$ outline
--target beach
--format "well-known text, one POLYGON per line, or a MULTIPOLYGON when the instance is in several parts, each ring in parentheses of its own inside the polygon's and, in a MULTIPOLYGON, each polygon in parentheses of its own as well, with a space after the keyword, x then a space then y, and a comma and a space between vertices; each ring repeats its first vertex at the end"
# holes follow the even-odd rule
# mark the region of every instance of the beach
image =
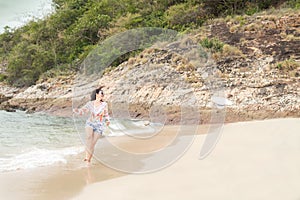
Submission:
MULTIPOLYGON (((233 123, 224 125, 222 134, 216 146, 208 156, 201 160, 198 158, 209 126, 199 126, 191 145, 185 153, 171 164, 153 172, 149 173, 132 174, 118 171, 102 164, 98 160, 94 159, 91 166, 86 166, 80 159, 84 156, 83 152, 77 155, 65 164, 9 172, 0 174, 0 199, 46 199, 71 199, 75 200, 88 199, 120 199, 124 200, 143 199, 247 199, 300 199, 300 159, 299 155, 300 151, 300 118, 295 118, 233 123)), ((123 137, 111 137, 111 143, 129 151, 135 151, 141 153, 168 145, 164 148, 170 148, 166 139, 161 142, 156 142, 139 144, 123 137)), ((174 138, 174 132, 179 126, 166 126, 157 138, 174 138)), ((147 158, 146 161, 141 160, 140 163, 147 165, 147 158)), ((111 153, 107 150, 107 156, 111 153)), ((102 148, 108 150, 106 146, 102 148)))
POLYGON ((299 0, 265 1, 95 1, 28 0, 24 1, 0 1, 0 110, 0 200, 91 200, 95 199, 116 200, 200 200, 254 200, 300 200, 300 39, 300 5, 299 0), (96 127, 101 137, 97 142, 92 163, 87 163, 86 145, 93 136, 86 129, 91 119, 99 125, 104 118, 109 123, 96 127), (89 115, 80 115, 76 110, 92 104, 89 115), (103 101, 107 103, 108 110, 102 110, 103 101), (96 102, 85 104, 94 98, 96 102))
POLYGON ((88 199, 101 199, 126 200, 141 199, 145 200, 186 199, 247 199, 251 200, 256 199, 270 199, 274 200, 289 199, 300 199, 300 159, 299 155, 300 151, 300 119, 275 119, 271 120, 235 123, 225 125, 222 136, 212 153, 202 160, 199 160, 199 154, 205 135, 199 135, 184 156, 171 166, 160 171, 153 173, 138 175, 128 175, 105 181, 88 185, 80 194, 73 199, 79 200, 88 199))

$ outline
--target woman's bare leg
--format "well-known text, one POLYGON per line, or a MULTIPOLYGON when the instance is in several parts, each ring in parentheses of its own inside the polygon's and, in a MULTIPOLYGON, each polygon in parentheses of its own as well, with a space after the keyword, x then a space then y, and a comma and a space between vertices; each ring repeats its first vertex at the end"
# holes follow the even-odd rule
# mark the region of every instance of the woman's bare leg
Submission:
POLYGON ((90 127, 86 127, 86 156, 85 161, 91 162, 90 161, 90 160, 92 156, 92 149, 94 134, 93 129, 90 127))
POLYGON ((90 162, 93 156, 95 146, 98 140, 101 136, 100 134, 96 133, 95 134, 94 132, 93 137, 90 148, 90 154, 88 158, 88 159, 90 162))

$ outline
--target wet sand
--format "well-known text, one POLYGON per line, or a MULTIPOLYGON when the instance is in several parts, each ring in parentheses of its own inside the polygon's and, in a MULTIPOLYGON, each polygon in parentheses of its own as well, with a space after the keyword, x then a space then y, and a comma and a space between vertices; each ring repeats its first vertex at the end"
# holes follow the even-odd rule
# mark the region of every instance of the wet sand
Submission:
MULTIPOLYGON (((111 168, 104 165, 98 160, 94 158, 91 165, 87 166, 82 160, 84 157, 84 152, 74 158, 70 158, 68 164, 63 164, 59 165, 25 170, 21 170, 13 172, 0 173, 0 199, 13 200, 57 200, 70 199, 79 194, 87 185, 123 176, 128 174, 111 168)), ((107 137, 107 142, 111 145, 115 145, 126 151, 134 151, 138 153, 147 152, 162 148, 170 143, 178 133, 180 126, 166 126, 156 135, 148 140, 138 140, 138 142, 132 137, 128 136, 114 137, 107 137)), ((111 154, 110 147, 102 141, 99 141, 97 145, 97 150, 95 150, 95 155, 112 157, 112 159, 116 159, 111 154)), ((207 126, 202 126, 198 129, 194 125, 192 133, 191 131, 186 134, 202 134, 207 132, 207 126)))
POLYGON ((124 175, 121 173, 106 167, 98 163, 95 163, 88 167, 84 163, 80 164, 78 163, 76 167, 64 166, 52 166, 35 169, 25 170, 0 174, 0 199, 13 200, 58 200, 69 199, 80 193, 85 186, 97 182, 115 178, 124 175))
MULTIPOLYGON (((222 136, 212 153, 203 160, 199 160, 199 154, 207 132, 207 126, 199 126, 193 144, 184 155, 172 165, 156 172, 136 175, 122 172, 112 169, 101 164, 95 159, 90 167, 85 166, 80 159, 85 155, 80 155, 73 161, 66 165, 46 167, 32 170, 22 170, 15 172, 0 174, 0 199, 17 200, 37 199, 42 200, 59 199, 113 199, 127 200, 138 199, 196 199, 273 199, 291 199, 300 200, 300 119, 275 119, 272 120, 226 124, 223 130, 222 136)), ((110 143, 126 151, 141 153, 149 152, 164 148, 170 144, 178 132, 178 126, 167 126, 150 142, 146 140, 138 144, 133 138, 119 137, 110 138, 110 143)), ((110 155, 108 148, 103 146, 99 149, 106 149, 104 155, 110 155)), ((146 164, 144 161, 139 164, 146 164)))

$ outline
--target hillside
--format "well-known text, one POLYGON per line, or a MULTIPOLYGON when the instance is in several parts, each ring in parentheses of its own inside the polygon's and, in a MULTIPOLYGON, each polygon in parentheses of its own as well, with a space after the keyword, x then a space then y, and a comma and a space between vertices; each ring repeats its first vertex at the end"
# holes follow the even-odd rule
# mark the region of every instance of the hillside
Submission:
MULTIPOLYGON (((99 43, 109 37, 126 30, 143 27, 157 27, 175 30, 181 32, 188 32, 197 29, 207 22, 218 17, 233 16, 239 14, 245 14, 249 16, 267 9, 288 8, 299 9, 300 5, 299 0, 216 0, 156 0, 158 1, 147 0, 53 0, 53 5, 56 11, 43 19, 37 20, 33 20, 24 26, 15 30, 7 27, 4 33, 0 35, 0 80, 17 87, 27 87, 35 84, 42 76, 46 76, 54 70, 57 75, 62 70, 77 71, 81 63, 92 49, 96 48, 99 43)), ((118 59, 116 65, 126 60, 130 55, 118 59)), ((240 23, 243 23, 242 18, 240 23)))
MULTIPOLYGON (((222 85, 225 96, 231 103, 226 106, 226 122, 282 117, 300 117, 300 66, 299 62, 300 36, 300 17, 299 10, 277 9, 255 14, 251 16, 245 15, 209 20, 201 27, 190 32, 185 42, 194 42, 203 46, 211 57, 222 85)), ((124 106, 118 104, 122 98, 129 101, 129 110, 131 117, 149 119, 149 111, 154 117, 166 113, 168 123, 180 123, 182 102, 194 105, 199 109, 202 123, 206 123, 210 120, 212 107, 210 102, 211 94, 205 86, 205 82, 201 76, 202 69, 192 67, 181 57, 171 52, 158 50, 149 48, 134 57, 107 71, 99 81, 98 85, 105 85, 106 99, 114 110, 124 110, 124 106), (192 96, 196 102, 189 102, 192 96)), ((75 75, 66 74, 49 78, 40 79, 37 84, 26 89, 12 88, 5 89, 7 86, 2 86, 0 91, 3 95, 1 107, 5 109, 21 109, 29 111, 42 111, 58 115, 71 116, 72 97, 74 89, 75 75)))

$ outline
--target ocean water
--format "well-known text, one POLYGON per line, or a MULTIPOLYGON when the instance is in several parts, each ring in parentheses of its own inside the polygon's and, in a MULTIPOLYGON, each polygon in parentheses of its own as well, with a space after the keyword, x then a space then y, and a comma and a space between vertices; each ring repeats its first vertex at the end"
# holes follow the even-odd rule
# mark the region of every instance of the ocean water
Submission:
POLYGON ((0 0, 0 11, 1 15, 0 22, 0 33, 4 32, 4 26, 8 26, 12 28, 16 28, 21 26, 25 24, 29 21, 33 19, 41 19, 47 15, 55 11, 52 5, 52 0, 16 0, 10 1, 4 0, 0 0))
MULTIPOLYGON (((86 118, 82 117, 67 118, 61 117, 51 116, 39 113, 27 114, 23 111, 11 112, 0 111, 0 173, 4 173, 19 170, 33 169, 40 167, 65 165, 72 161, 82 162, 82 154, 85 149, 85 126, 84 126, 86 118)), ((106 129, 105 134, 108 137, 118 137, 126 135, 141 137, 150 137, 160 131, 163 126, 162 124, 155 123, 151 123, 147 121, 127 119, 111 119, 111 125, 106 129)))
POLYGON ((23 111, 11 112, 0 111, 0 172, 3 172, 33 168, 57 164, 63 164, 67 163, 67 158, 71 156, 75 156, 84 151, 84 147, 80 139, 79 134, 75 131, 73 120, 69 118, 56 117, 43 114, 33 113, 35 114, 27 114, 23 111))

